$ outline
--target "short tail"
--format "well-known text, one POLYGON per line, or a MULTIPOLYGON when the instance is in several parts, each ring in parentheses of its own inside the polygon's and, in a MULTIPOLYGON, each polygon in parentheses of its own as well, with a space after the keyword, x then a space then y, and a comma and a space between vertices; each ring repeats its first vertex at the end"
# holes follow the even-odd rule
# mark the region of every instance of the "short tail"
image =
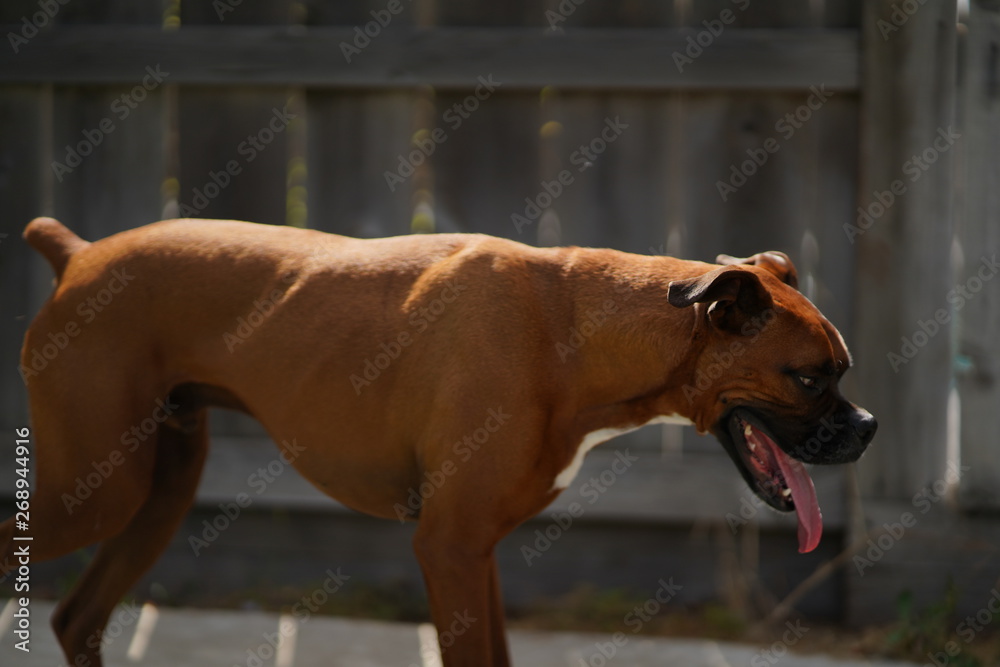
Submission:
POLYGON ((40 217, 31 221, 24 230, 23 236, 29 245, 45 257, 52 267, 58 281, 61 277, 71 256, 81 248, 85 247, 90 244, 75 234, 55 219, 47 217, 40 217))

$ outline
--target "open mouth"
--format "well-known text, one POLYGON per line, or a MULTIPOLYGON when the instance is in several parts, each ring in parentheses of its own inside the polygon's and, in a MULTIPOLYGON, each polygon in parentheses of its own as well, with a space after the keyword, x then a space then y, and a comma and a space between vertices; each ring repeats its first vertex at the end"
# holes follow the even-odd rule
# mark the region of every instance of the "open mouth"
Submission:
POLYGON ((817 547, 822 533, 822 518, 813 483, 803 463, 791 457, 780 448, 761 421, 748 410, 739 408, 732 411, 726 420, 728 433, 738 466, 756 493, 772 507, 780 511, 797 511, 799 552, 808 553, 817 547))

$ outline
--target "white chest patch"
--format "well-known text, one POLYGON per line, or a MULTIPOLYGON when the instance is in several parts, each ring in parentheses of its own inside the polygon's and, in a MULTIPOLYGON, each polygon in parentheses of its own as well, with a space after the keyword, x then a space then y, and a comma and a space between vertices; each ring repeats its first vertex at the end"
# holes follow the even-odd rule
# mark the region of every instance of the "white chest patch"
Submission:
POLYGON ((692 425, 691 421, 686 418, 676 415, 660 415, 644 423, 627 427, 598 429, 585 435, 571 461, 555 478, 552 490, 562 490, 568 488, 579 472, 586 454, 596 446, 620 435, 633 431, 650 424, 661 424, 692 425))

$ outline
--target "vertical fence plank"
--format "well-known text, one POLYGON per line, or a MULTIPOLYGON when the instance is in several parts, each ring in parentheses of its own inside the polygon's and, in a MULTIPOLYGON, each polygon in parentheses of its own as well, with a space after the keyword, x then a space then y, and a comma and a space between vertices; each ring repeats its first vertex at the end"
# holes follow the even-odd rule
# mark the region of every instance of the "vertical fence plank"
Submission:
POLYGON ((913 182, 912 158, 933 149, 933 142, 954 123, 955 77, 955 2, 926 5, 895 32, 885 37, 877 24, 893 11, 890 1, 865 3, 863 38, 863 68, 860 205, 876 214, 880 209, 875 193, 885 193, 896 180, 907 187, 862 234, 854 238, 859 251, 855 321, 858 328, 855 350, 862 403, 879 419, 880 427, 875 445, 860 467, 863 494, 885 498, 908 498, 923 485, 940 478, 945 470, 946 410, 952 361, 949 330, 942 328, 922 346, 913 358, 900 363, 887 355, 903 355, 901 339, 919 331, 919 322, 934 317, 935 311, 950 308, 945 296, 953 284, 949 258, 952 233, 951 216, 952 152, 945 152, 913 182))
MULTIPOLYGON (((158 218, 162 172, 161 126, 162 120, 161 89, 159 84, 135 94, 131 86, 71 86, 3 87, 0 91, 0 210, 4 210, 3 232, 9 235, 0 240, 0 276, 10 288, 0 295, 0 354, 4 371, 0 381, 1 422, 12 427, 28 424, 26 392, 18 371, 21 341, 28 324, 51 289, 52 273, 46 263, 19 238, 26 222, 41 214, 55 215, 83 237, 96 238, 158 218)), ((36 3, 6 2, 0 10, 0 23, 24 26, 23 16, 45 31, 61 24, 108 22, 158 24, 163 9, 160 0, 140 2, 52 3, 56 10, 51 16, 36 3)), ((145 77, 144 64, 136 64, 136 85, 145 77)), ((40 47, 30 41, 18 44, 18 52, 40 47)))
POLYGON ((0 365, 3 370, 0 376, 0 424, 5 429, 27 425, 26 391, 18 370, 21 344, 25 330, 37 307, 31 297, 30 279, 39 263, 44 262, 19 238, 26 222, 43 212, 42 190, 41 186, 43 129, 41 108, 43 101, 40 87, 5 87, 0 90, 0 208, 4 217, 0 230, 0 280, 5 287, 0 293, 0 365))
POLYGON ((286 176, 288 157, 288 127, 295 113, 289 105, 290 97, 287 91, 278 92, 244 88, 221 91, 183 86, 179 91, 179 210, 182 217, 237 219, 272 224, 284 224, 286 215, 286 176))
MULTIPOLYGON (((434 116, 431 126, 438 126, 448 139, 439 145, 431 163, 438 231, 474 231, 506 237, 519 237, 509 217, 523 208, 523 198, 535 195, 539 187, 539 113, 540 99, 537 92, 512 92, 504 89, 502 80, 495 79, 491 71, 485 70, 460 90, 436 91, 434 116)), ((475 7, 460 0, 440 0, 436 5, 433 20, 439 26, 506 26, 543 25, 545 8, 542 3, 532 0, 475 7)))
MULTIPOLYGON (((51 138, 51 128, 46 126, 44 112, 49 98, 43 85, 36 86, 13 86, 0 88, 0 210, 4 211, 0 232, 5 235, 0 241, 0 279, 9 287, 0 294, 0 358, 4 370, 0 380, 0 421, 4 428, 24 426, 27 422, 27 395, 19 371, 20 348, 27 326, 48 290, 51 274, 43 260, 19 238, 26 223, 36 216, 47 213, 43 180, 46 138, 51 138)), ((13 0, 0 4, 0 24, 14 26, 9 33, 28 41, 13 40, 5 33, 6 48, 13 48, 16 54, 29 53, 33 46, 27 37, 36 22, 49 30, 53 22, 44 15, 35 17, 40 10, 37 3, 30 0, 13 0)))
MULTIPOLYGON (((371 11, 378 11, 386 8, 386 2, 382 0, 303 0, 297 3, 302 9, 304 16, 296 16, 303 24, 311 26, 335 25, 346 26, 362 25, 372 20, 371 11)), ((411 12, 416 10, 419 0, 403 4, 404 9, 393 20, 393 24, 397 25, 396 20, 401 19, 400 25, 407 25, 413 22, 406 18, 411 12)))
POLYGON ((410 233, 411 198, 415 183, 413 175, 399 166, 401 158, 406 162, 413 147, 410 140, 414 133, 415 96, 409 92, 319 92, 308 92, 308 171, 309 227, 352 236, 375 237, 410 233), (395 174, 402 182, 390 178, 387 183, 386 173, 395 174))
MULTIPOLYGON (((853 199, 854 149, 845 145, 836 150, 831 161, 845 172, 826 180, 829 144, 821 142, 827 128, 849 127, 856 109, 856 98, 822 100, 808 88, 796 93, 759 91, 715 93, 686 93, 678 95, 676 144, 671 149, 680 152, 682 197, 676 200, 684 227, 681 237, 684 256, 711 262, 720 251, 739 256, 771 249, 785 250, 792 256, 804 280, 802 286, 808 297, 831 290, 825 278, 839 271, 843 250, 822 263, 815 252, 819 238, 829 238, 831 222, 848 213, 853 199), (812 95, 815 109, 805 108, 812 95), (813 274, 825 267, 820 277, 813 274)), ((738 3, 721 1, 678 6, 677 24, 701 29, 704 21, 715 21, 726 12, 732 28, 820 27, 826 19, 805 3, 738 3)), ((717 445, 709 439, 686 435, 685 448, 713 450, 717 445)), ((845 303, 850 299, 849 285, 839 284, 825 303, 845 303)), ((684 76, 698 76, 698 60, 684 66, 684 76)))
MULTIPOLYGON (((808 203, 801 191, 810 184, 809 174, 816 174, 816 145, 811 133, 804 131, 822 115, 825 109, 805 109, 807 117, 787 121, 788 114, 796 114, 813 93, 808 88, 799 94, 759 92, 693 94, 685 96, 685 123, 688 128, 687 153, 700 170, 687 178, 692 208, 688 220, 691 233, 689 246, 693 258, 712 261, 719 251, 741 256, 767 249, 786 250, 797 261, 800 242, 809 226, 808 203)), ((722 22, 727 28, 763 28, 818 27, 823 21, 812 5, 788 0, 772 3, 743 3, 726 0, 692 3, 677 20, 684 25, 702 29, 704 22, 722 22)), ((697 76, 698 60, 685 65, 682 74, 697 76)), ((716 39, 725 40, 725 30, 716 39)))
MULTIPOLYGON (((481 103, 472 93, 477 84, 472 80, 467 91, 438 93, 435 122, 448 136, 447 141, 439 145, 433 160, 435 194, 440 230, 484 233, 513 238, 518 236, 511 221, 511 214, 524 209, 524 197, 535 197, 540 187, 538 164, 539 138, 539 95, 531 93, 506 93, 501 88, 481 103), (465 119, 451 115, 455 108, 470 109, 465 119)), ((483 71, 484 79, 492 74, 483 71)))
MULTIPOLYGON (((558 160, 543 178, 550 185, 562 172, 572 178, 560 196, 555 198, 550 209, 559 219, 564 244, 615 248, 631 252, 661 254, 665 252, 666 234, 667 185, 670 181, 665 119, 669 102, 659 95, 602 95, 575 93, 556 94, 553 103, 546 105, 557 130, 554 152, 558 160)), ((548 191, 536 187, 531 198, 548 191)))
MULTIPOLYGON (((855 249, 843 227, 844 223, 855 220, 858 153, 858 95, 838 91, 803 129, 801 139, 809 145, 808 187, 802 188, 797 214, 804 217, 806 229, 799 245, 796 257, 799 262, 800 276, 808 282, 802 288, 846 338, 849 348, 853 348, 853 309, 855 249)), ((845 394, 852 398, 857 376, 852 372, 845 376, 845 394)))
MULTIPOLYGON (((99 86, 53 86, 45 120, 51 124, 51 140, 45 160, 43 180, 51 189, 51 213, 84 238, 92 240, 160 219, 162 201, 160 188, 164 178, 164 86, 169 82, 154 63, 136 62, 133 85, 99 86)), ((157 24, 162 20, 160 0, 147 0, 127 7, 116 2, 66 6, 54 19, 61 24, 79 24, 97 22, 157 24)), ((42 289, 39 295, 47 295, 49 289, 42 289)), ((45 283, 51 274, 46 271, 45 283)))
POLYGON ((164 177, 163 127, 164 121, 163 88, 147 91, 140 84, 146 70, 137 66, 137 87, 58 87, 54 90, 53 111, 54 136, 49 178, 54 179, 54 215, 88 240, 95 240, 115 232, 153 222, 160 218, 161 206, 160 188, 164 177), (122 103, 123 96, 135 102, 134 110, 122 103))
POLYGON ((861 24, 861 7, 862 3, 857 0, 822 0, 822 25, 828 28, 859 28, 861 24))
MULTIPOLYGON (((169 84, 169 76, 154 62, 135 62, 134 84, 123 86, 54 86, 52 108, 53 140, 46 178, 52 181, 54 214, 82 236, 91 240, 159 219, 162 202, 160 190, 164 175, 164 86, 169 84)), ((84 5, 69 4, 55 17, 60 24, 77 24, 101 22, 147 24, 159 24, 162 19, 162 0, 129 3, 109 1, 84 5)))
POLYGON ((811 24, 813 20, 814 4, 797 0, 776 0, 764 3, 745 0, 701 0, 690 3, 690 14, 686 15, 685 25, 703 28, 702 22, 720 19, 724 12, 730 12, 732 16, 731 22, 727 21, 726 25, 747 28, 785 28, 800 27, 811 24))
POLYGON ((85 3, 67 2, 61 5, 56 19, 58 23, 125 24, 156 24, 160 23, 169 0, 89 0, 85 3))
MULTIPOLYGON (((42 180, 45 135, 50 129, 44 125, 45 94, 42 86, 12 86, 0 88, 0 211, 4 212, 0 224, 0 278, 6 287, 0 294, 0 365, 0 427, 7 429, 27 425, 27 395, 19 371, 20 350, 24 333, 40 302, 38 295, 44 291, 38 277, 47 284, 51 275, 42 259, 21 240, 20 235, 26 223, 36 216, 46 213, 42 180)), ((37 2, 30 0, 13 0, 0 4, 0 25, 14 26, 9 32, 23 38, 27 33, 24 22, 34 23, 33 16, 40 11, 37 2)), ((6 32, 4 48, 14 48, 16 54, 30 52, 32 42, 11 41, 6 32)), ((46 18, 47 30, 52 24, 46 18)))
POLYGON ((687 146, 688 153, 698 165, 698 171, 688 175, 692 206, 689 217, 693 258, 714 261, 716 253, 725 252, 735 255, 746 255, 768 249, 787 250, 793 257, 806 221, 796 206, 801 174, 793 166, 808 159, 801 154, 805 144, 801 137, 785 140, 776 125, 787 113, 793 112, 806 96, 745 94, 737 96, 711 94, 687 99, 688 116, 685 120, 691 129, 687 146))
POLYGON ((606 172, 607 149, 596 159, 591 159, 581 149, 589 151, 589 144, 600 131, 608 100, 607 96, 573 92, 564 94, 556 89, 550 89, 543 95, 540 122, 542 160, 539 178, 517 204, 518 240, 546 245, 613 246, 601 232, 610 216, 608 199, 599 195, 601 178, 606 172), (542 181, 550 185, 543 189, 542 181))
MULTIPOLYGON (((963 201, 959 235, 964 263, 959 275, 960 280, 973 275, 983 266, 981 257, 994 258, 1000 253, 1000 195, 997 190, 1000 174, 1000 82, 997 69, 1000 40, 1000 14, 993 3, 971 2, 965 46, 962 97, 962 134, 969 139, 963 145, 963 175, 966 186, 960 196, 963 201)), ((960 463, 968 468, 963 475, 960 486, 962 507, 973 510, 996 509, 1000 504, 1000 460, 995 442, 1000 429, 1000 284, 990 272, 997 269, 986 267, 990 282, 983 280, 982 290, 958 312, 958 352, 964 362, 958 385, 961 401, 960 463)))
MULTIPOLYGON (((297 120, 290 90, 231 87, 222 90, 204 87, 182 86, 177 91, 178 163, 178 209, 181 217, 236 219, 278 225, 286 223, 288 195, 289 126, 297 120)), ((208 3, 181 3, 181 24, 226 26, 256 24, 283 24, 293 20, 290 0, 278 2, 208 3)), ((259 423, 243 415, 228 411, 213 411, 211 421, 213 434, 263 436, 264 432, 259 423)))
MULTIPOLYGON (((929 334, 919 325, 952 308, 946 294, 954 285, 950 255, 952 239, 952 164, 956 150, 946 137, 954 122, 956 52, 955 2, 922 5, 898 30, 886 30, 894 4, 886 0, 863 4, 859 203, 870 219, 853 216, 848 225, 857 250, 854 355, 858 401, 878 418, 879 430, 866 456, 857 464, 860 492, 865 501, 865 519, 875 526, 914 508, 914 497, 926 487, 947 481, 948 400, 952 384, 951 329, 939 325, 929 334)), ((924 604, 941 587, 946 576, 967 577, 969 568, 954 568, 907 531, 907 541, 894 546, 892 556, 886 560, 913 564, 909 572, 889 562, 847 578, 847 616, 854 624, 884 619, 894 614, 894 598, 904 589, 914 590, 916 603, 924 604), (914 589, 913 570, 938 572, 937 579, 914 589)), ((868 525, 852 525, 852 540, 862 538, 868 525)), ((933 535, 932 518, 921 529, 933 535)), ((957 533, 953 554, 962 553, 957 533)))
MULTIPOLYGON (((561 91, 555 81, 543 94, 541 109, 542 155, 539 181, 527 195, 537 204, 544 204, 563 172, 568 182, 548 207, 538 206, 543 215, 533 222, 538 239, 545 244, 555 243, 616 248, 637 253, 666 252, 669 185, 673 180, 669 170, 672 150, 668 143, 670 96, 661 94, 607 93, 596 91, 561 91)), ((586 3, 577 7, 569 3, 546 2, 545 25, 551 29, 553 41, 581 27, 671 27, 674 23, 673 2, 637 2, 623 3, 586 3)), ((517 208, 522 217, 529 204, 522 199, 517 208)))
MULTIPOLYGON (((421 163, 414 168, 409 156, 416 147, 412 142, 428 106, 424 95, 416 91, 309 90, 306 94, 308 113, 307 169, 308 227, 362 238, 405 234, 411 231, 414 192, 423 189, 426 164, 422 154, 417 159, 421 163)), ((373 20, 369 11, 383 9, 371 0, 313 0, 308 6, 308 25, 363 25, 373 20)), ((382 33, 357 54, 349 50, 343 56, 351 62, 361 61, 379 48, 393 48, 391 37, 382 33)), ((402 11, 392 17, 392 27, 415 25, 419 6, 404 3, 402 11)))
POLYGON ((638 0, 616 3, 599 3, 585 2, 580 5, 563 3, 559 0, 548 0, 544 2, 546 10, 544 23, 547 28, 570 30, 576 27, 588 27, 603 28, 610 27, 633 28, 644 28, 667 27, 674 25, 676 0, 638 0))
MULTIPOLYGON (((181 216, 209 218, 232 218, 272 224, 284 224, 286 217, 286 182, 289 146, 287 129, 294 112, 289 108, 290 94, 287 90, 242 88, 216 89, 184 86, 178 92, 179 160, 179 203, 181 216)), ((181 25, 233 25, 286 23, 291 19, 290 1, 272 3, 181 3, 181 25), (218 8, 224 6, 233 10, 220 12, 218 8)))
MULTIPOLYGON (((850 214, 855 196, 857 96, 825 91, 820 80, 813 87, 794 92, 751 91, 679 94, 676 101, 678 129, 672 150, 680 152, 683 169, 679 173, 681 196, 675 200, 684 226, 681 241, 685 256, 712 262, 719 251, 742 256, 770 249, 788 251, 800 273, 800 289, 817 303, 837 325, 846 330, 852 284, 848 273, 853 253, 839 226, 850 214)), ((678 24, 702 29, 704 21, 725 21, 732 28, 820 28, 832 22, 850 23, 844 14, 824 14, 822 4, 793 2, 739 3, 721 0, 714 2, 699 2, 679 7, 678 24)), ((843 469, 833 472, 832 485, 819 485, 819 500, 824 509, 844 504, 843 469)), ((718 444, 712 439, 684 433, 684 449, 718 453, 718 444)), ((684 66, 684 76, 698 76, 698 59, 684 66)), ((753 562, 755 546, 743 554, 753 562)), ((724 598, 732 594, 726 586, 718 592, 724 598)), ((724 32, 716 38, 721 42, 727 38, 724 32)))

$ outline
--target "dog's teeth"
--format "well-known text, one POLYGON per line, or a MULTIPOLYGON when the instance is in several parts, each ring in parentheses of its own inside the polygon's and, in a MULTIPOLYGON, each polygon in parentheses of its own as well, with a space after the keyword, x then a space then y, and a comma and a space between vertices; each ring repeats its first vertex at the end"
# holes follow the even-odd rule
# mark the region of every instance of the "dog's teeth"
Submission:
POLYGON ((791 498, 792 493, 790 489, 786 488, 787 489, 783 489, 781 494, 784 498, 789 499, 791 498))
POLYGON ((744 436, 748 438, 752 435, 752 428, 750 424, 746 424, 744 430, 744 436))

